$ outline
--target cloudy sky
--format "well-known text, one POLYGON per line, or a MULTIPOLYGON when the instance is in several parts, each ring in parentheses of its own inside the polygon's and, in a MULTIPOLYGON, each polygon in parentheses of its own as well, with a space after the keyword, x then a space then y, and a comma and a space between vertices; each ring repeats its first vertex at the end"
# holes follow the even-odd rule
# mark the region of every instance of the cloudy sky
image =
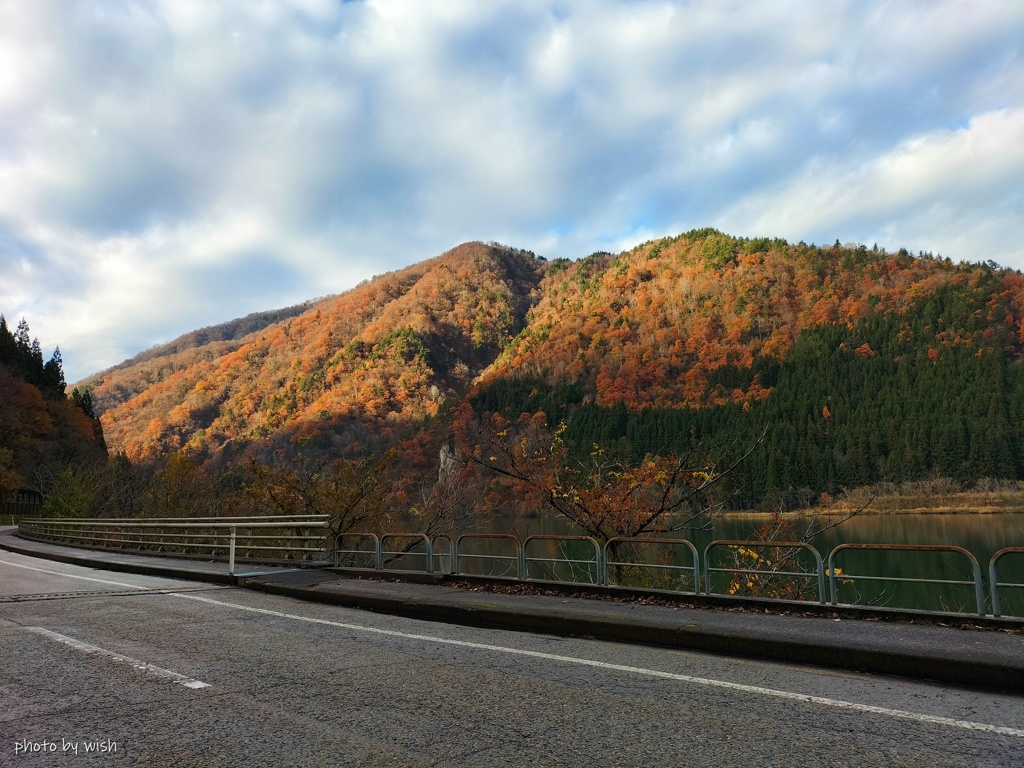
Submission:
POLYGON ((859 242, 1024 268, 1024 4, 1018 0, 834 0, 355 0, 0 0, 0 310, 14 323, 24 315, 47 352, 59 343, 70 382, 197 327, 343 290, 368 277, 427 258, 466 240, 500 241, 548 256, 575 258, 706 225, 740 236, 775 236, 818 243, 859 242))

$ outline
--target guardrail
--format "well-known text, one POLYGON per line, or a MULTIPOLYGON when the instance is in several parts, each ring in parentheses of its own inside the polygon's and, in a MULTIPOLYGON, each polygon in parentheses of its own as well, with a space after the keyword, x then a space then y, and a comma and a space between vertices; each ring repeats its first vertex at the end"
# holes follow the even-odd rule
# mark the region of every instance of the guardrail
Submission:
MULTIPOLYGON (((557 566, 566 566, 569 574, 575 576, 577 571, 576 566, 585 565, 590 583, 600 584, 602 581, 601 548, 597 541, 588 536, 554 535, 534 535, 526 538, 522 544, 522 578, 529 578, 529 567, 531 563, 550 563, 552 567, 547 570, 548 575, 556 576, 557 566), (587 543, 593 548, 594 554, 593 559, 570 558, 565 550, 560 548, 566 544, 577 541, 587 543), (556 544, 556 549, 564 556, 560 557, 529 556, 529 545, 534 542, 550 542, 556 544)), ((570 581, 578 581, 573 577, 570 581)))
POLYGON ((973 581, 945 579, 933 579, 902 577, 897 577, 886 575, 854 575, 843 571, 842 580, 847 581, 859 580, 956 585, 974 586, 976 609, 980 616, 986 615, 984 593, 980 568, 976 558, 967 550, 958 546, 940 545, 878 544, 842 544, 834 548, 829 555, 828 562, 831 601, 833 605, 838 604, 837 587, 837 575, 834 563, 836 557, 841 551, 856 550, 880 550, 918 552, 946 552, 962 555, 969 561, 973 574, 973 581))
POLYGON ((699 593, 701 578, 699 554, 694 544, 688 540, 679 538, 643 537, 613 537, 605 543, 603 559, 604 571, 602 584, 612 586, 612 573, 616 572, 616 582, 620 571, 632 569, 650 569, 663 572, 676 571, 693 571, 694 590, 675 590, 699 593), (621 552, 620 544, 634 544, 639 547, 656 548, 683 546, 689 550, 692 556, 692 566, 688 567, 665 563, 650 563, 633 560, 614 560, 613 557, 625 557, 617 552, 621 552))
MULTIPOLYGON (((806 542, 782 541, 715 540, 708 544, 704 552, 705 593, 709 595, 713 594, 711 574, 717 572, 763 576, 782 576, 792 578, 817 578, 819 603, 825 604, 824 572, 822 557, 813 546, 806 542), (717 547, 728 547, 735 551, 741 549, 769 549, 810 551, 815 559, 816 571, 801 571, 731 567, 711 568, 710 563, 710 552, 717 547)), ((793 563, 793 556, 783 555, 783 563, 793 563)))
MULTIPOLYGON (((693 573, 692 591, 682 577, 668 581, 670 591, 713 595, 712 575, 724 572, 756 577, 815 580, 819 604, 845 605, 856 604, 839 600, 838 582, 881 581, 973 587, 976 612, 986 616, 984 583, 977 559, 965 548, 941 545, 874 544, 841 544, 829 551, 826 569, 822 555, 808 542, 778 541, 714 540, 705 547, 702 558, 692 541, 680 538, 616 537, 602 546, 590 536, 537 535, 521 540, 513 534, 464 534, 454 538, 445 534, 347 532, 330 537, 327 516, 292 517, 107 520, 21 519, 18 532, 25 538, 79 547, 158 555, 228 559, 231 574, 236 560, 258 563, 320 564, 388 570, 530 579, 530 564, 541 567, 544 580, 579 582, 580 566, 586 566, 587 582, 602 586, 617 585, 624 573, 652 572, 639 586, 646 588, 658 583, 657 573, 693 573), (850 550, 883 550, 912 553, 954 553, 969 563, 973 576, 971 580, 843 573, 835 567, 837 555, 850 550), (795 555, 767 559, 775 564, 757 568, 760 558, 751 555, 750 563, 712 566, 711 553, 718 548, 804 551, 814 558, 814 570, 794 570, 795 555), (668 553, 689 550, 690 564, 629 558, 622 547, 661 550, 666 558, 679 559, 668 553), (562 548, 577 543, 593 549, 593 557, 583 558, 562 548), (543 542, 557 544, 558 556, 530 553, 543 542), (467 563, 491 564, 486 573, 467 573, 467 563), (495 545, 490 551, 478 551, 481 543, 495 545), (395 567, 417 562, 421 567, 395 567)), ((997 566, 1004 557, 1024 555, 1024 547, 1010 547, 999 550, 991 559, 988 573, 992 616, 1002 616, 1001 590, 1024 589, 1024 583, 998 580, 997 566)), ((760 595, 756 599, 772 600, 782 598, 760 595)))
POLYGON ((462 566, 464 560, 481 560, 493 562, 500 561, 506 562, 506 571, 509 565, 513 565, 516 578, 525 578, 525 566, 523 560, 523 547, 518 537, 512 534, 463 534, 456 539, 452 563, 452 574, 463 575, 462 566), (483 540, 510 541, 514 544, 514 555, 496 555, 480 553, 467 553, 464 549, 464 543, 470 541, 485 541, 483 540))
POLYGON ((414 558, 421 557, 425 558, 426 571, 430 573, 434 572, 434 558, 432 541, 425 533, 388 533, 379 537, 379 569, 384 570, 388 568, 390 556, 392 562, 404 558, 414 558), (412 540, 412 545, 406 548, 390 551, 385 549, 385 545, 388 540, 404 540, 412 540), (415 551, 415 545, 420 542, 424 543, 425 551, 415 551))
MULTIPOLYGON (((438 566, 436 549, 431 548, 432 557, 422 551, 418 554, 433 564, 429 572, 455 575, 502 576, 532 581, 528 565, 540 563, 544 569, 544 580, 578 582, 579 565, 586 566, 589 582, 602 586, 626 586, 617 583, 619 570, 649 570, 653 572, 680 572, 693 575, 692 588, 671 587, 670 591, 692 594, 716 594, 712 584, 712 575, 720 572, 754 576, 812 580, 816 589, 817 603, 846 606, 857 604, 839 600, 837 582, 863 580, 913 582, 924 584, 973 586, 979 614, 985 615, 984 587, 976 559, 965 549, 953 546, 846 544, 835 547, 825 559, 810 543, 794 541, 715 540, 708 544, 701 555, 694 544, 687 539, 652 537, 618 537, 611 539, 602 547, 592 537, 540 535, 521 540, 513 534, 464 534, 454 539, 443 535, 434 537, 429 543, 444 539, 450 547, 450 568, 438 566), (972 580, 901 577, 888 575, 848 574, 837 570, 834 562, 836 554, 851 549, 952 552, 965 556, 975 574, 972 580), (770 568, 712 565, 711 553, 717 548, 787 550, 806 551, 815 562, 812 570, 793 570, 791 554, 781 558, 782 567, 770 568), (690 565, 627 559, 619 552, 622 544, 689 551, 690 565), (584 542, 594 549, 593 558, 543 556, 530 553, 530 545, 542 541, 561 543, 584 542), (503 573, 496 573, 493 567, 485 574, 467 574, 466 561, 504 564, 503 573), (507 550, 502 553, 467 551, 467 544, 477 544, 494 541, 507 550)), ((1024 554, 1024 546, 1000 550, 989 567, 994 616, 1000 616, 999 588, 1024 588, 1024 583, 1000 582, 995 577, 995 562, 1006 554, 1024 554)), ((345 534, 375 543, 375 550, 350 550, 373 556, 374 561, 383 564, 385 556, 396 557, 410 553, 382 550, 381 538, 367 532, 345 534)), ((388 534, 388 538, 427 538, 422 534, 388 534)), ((648 578, 642 586, 648 588, 657 578, 648 578)), ((755 599, 781 599, 761 595, 755 599)))
POLYGON ((333 557, 335 566, 339 567, 347 565, 351 567, 367 567, 356 564, 355 557, 368 555, 372 556, 372 563, 369 567, 374 569, 381 570, 383 566, 380 554, 381 550, 379 537, 372 533, 341 533, 336 536, 333 557), (372 541, 374 547, 369 550, 363 548, 349 549, 343 548, 343 542, 352 539, 360 542, 372 541), (344 561, 345 556, 351 556, 351 560, 347 564, 344 561))
POLYGON ((28 539, 92 549, 113 550, 147 555, 228 560, 230 573, 234 573, 235 561, 269 564, 324 564, 328 562, 328 515, 296 517, 278 517, 168 518, 135 520, 113 519, 22 519, 19 524, 19 535, 28 539))

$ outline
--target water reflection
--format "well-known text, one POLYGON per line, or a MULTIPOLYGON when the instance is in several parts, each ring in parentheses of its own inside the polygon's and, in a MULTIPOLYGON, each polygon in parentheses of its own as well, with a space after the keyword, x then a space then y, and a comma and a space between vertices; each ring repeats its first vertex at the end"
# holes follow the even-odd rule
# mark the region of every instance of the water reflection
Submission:
MULTIPOLYGON (((1024 512, 985 514, 963 513, 923 513, 892 515, 862 514, 810 537, 810 541, 825 559, 833 548, 844 543, 955 545, 966 549, 977 558, 988 593, 988 563, 995 552, 1005 547, 1024 546, 1024 512)), ((845 550, 837 555, 836 565, 848 574, 899 578, 924 578, 969 581, 973 578, 969 560, 958 554, 864 550, 845 550)), ((847 602, 936 610, 974 611, 975 599, 973 585, 925 585, 901 582, 859 580, 840 584, 840 598, 847 602)), ((751 539, 768 518, 758 515, 724 515, 711 519, 703 519, 671 535, 692 541, 700 553, 715 539, 751 539)), ((513 533, 521 540, 534 535, 577 535, 584 533, 566 520, 552 515, 533 518, 494 518, 474 531, 484 533, 513 533)), ((1024 555, 1009 555, 999 562, 999 583, 1024 583, 1024 555)), ((1000 592, 1004 615, 1024 615, 1024 589, 1005 587, 1000 592)), ((801 538, 811 525, 828 524, 828 518, 793 518, 796 536, 801 538)), ((692 566, 692 555, 678 547, 667 564, 687 568, 692 566)), ((586 547, 561 545, 561 551, 572 557, 591 557, 586 547)), ((729 574, 715 574, 714 591, 725 591, 730 583, 729 574)), ((715 548, 713 567, 729 556, 727 548, 715 548)), ((577 580, 575 571, 556 575, 577 580)), ((813 568, 813 557, 801 567, 813 568)), ((557 553, 555 546, 547 551, 557 553)), ((814 588, 810 599, 817 596, 814 588)))

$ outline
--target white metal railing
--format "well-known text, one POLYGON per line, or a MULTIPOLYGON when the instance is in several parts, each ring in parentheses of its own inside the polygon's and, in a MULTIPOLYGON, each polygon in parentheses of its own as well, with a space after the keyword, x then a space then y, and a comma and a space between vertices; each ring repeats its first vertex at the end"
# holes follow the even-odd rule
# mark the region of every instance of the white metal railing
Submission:
MULTIPOLYGON (((975 556, 961 547, 938 545, 841 544, 833 548, 825 558, 807 542, 720 540, 710 542, 700 557, 692 541, 651 536, 610 539, 603 547, 591 537, 541 535, 521 540, 513 534, 464 534, 457 537, 401 532, 382 534, 350 531, 331 536, 328 515, 296 517, 244 517, 128 520, 120 519, 21 519, 18 534, 29 539, 79 547, 155 555, 228 559, 230 573, 234 574, 236 562, 350 566, 470 576, 465 569, 468 562, 487 564, 485 577, 504 576, 530 580, 530 563, 542 569, 543 580, 577 581, 581 566, 585 568, 588 582, 609 587, 617 572, 649 570, 653 576, 644 583, 657 583, 657 573, 693 572, 693 589, 689 589, 688 577, 669 579, 671 591, 713 595, 712 575, 726 573, 813 581, 820 604, 851 605, 839 598, 836 583, 862 580, 973 587, 977 614, 987 616, 983 576, 975 556), (881 573, 843 573, 835 567, 836 556, 847 550, 888 550, 904 557, 926 552, 953 553, 971 565, 971 579, 920 578, 881 573), (813 569, 795 570, 792 557, 777 565, 760 566, 761 558, 749 558, 747 563, 714 564, 711 555, 717 548, 734 552, 741 548, 804 551, 814 558, 813 569), (691 564, 647 560, 627 557, 625 543, 637 549, 688 550, 691 564), (557 556, 531 552, 530 547, 545 542, 556 545, 557 556), (594 553, 583 558, 570 547, 580 545, 594 553), (482 543, 491 543, 493 550, 479 551, 482 543)), ((1024 555, 1024 547, 1009 547, 998 551, 990 560, 988 577, 992 616, 1006 614, 1000 591, 1024 588, 1024 583, 1000 580, 996 567, 1004 557, 1024 555)), ((755 599, 780 599, 761 595, 755 599)))
POLYGON ((22 519, 19 523, 19 536, 32 540, 88 548, 170 557, 201 557, 228 561, 230 574, 235 572, 235 562, 286 564, 328 564, 328 515, 296 516, 196 518, 165 518, 132 520, 120 519, 22 519))
MULTIPOLYGON (((485 578, 497 576, 531 580, 529 564, 537 564, 543 568, 544 580, 578 582, 579 566, 584 566, 590 575, 587 580, 600 586, 612 586, 617 569, 650 570, 653 574, 647 583, 657 583, 657 573, 680 572, 694 574, 692 590, 688 580, 677 576, 671 591, 693 594, 716 594, 711 582, 714 574, 727 573, 810 581, 814 586, 819 604, 857 605, 840 599, 834 584, 859 580, 906 582, 928 585, 973 586, 978 615, 986 616, 983 580, 975 558, 964 548, 939 545, 837 545, 825 558, 808 542, 725 540, 711 541, 700 556, 694 544, 688 540, 653 536, 612 538, 602 547, 589 536, 532 536, 522 540, 512 534, 463 534, 453 540, 447 536, 436 536, 432 539, 418 533, 391 533, 379 537, 375 534, 350 532, 340 537, 337 553, 362 554, 373 560, 375 569, 383 570, 396 558, 413 554, 429 564, 418 570, 454 575, 473 575, 485 578), (849 549, 881 549, 899 553, 942 552, 959 554, 970 564, 973 572, 971 579, 916 578, 884 574, 847 574, 834 567, 836 554, 849 549), (814 564, 807 570, 796 569, 794 557, 787 556, 780 560, 782 567, 758 566, 759 559, 753 558, 749 564, 715 565, 711 552, 720 549, 736 552, 740 548, 785 550, 808 553, 814 564), (621 544, 688 551, 690 563, 652 562, 626 558, 621 544), (529 552, 530 543, 543 541, 554 542, 561 545, 578 542, 593 550, 593 557, 583 558, 562 550, 559 557, 543 556, 529 552), (432 544, 443 538, 451 547, 450 568, 439 568, 432 544), (384 549, 384 540, 423 541, 417 552, 384 549), (466 570, 467 561, 491 565, 487 574, 471 573, 466 570), (340 549, 343 536, 359 540, 365 547, 357 549, 340 549), (467 544, 493 542, 495 551, 467 551, 467 544)), ((1004 588, 1024 588, 1024 584, 998 581, 995 575, 995 563, 1005 555, 1024 554, 1024 547, 1013 547, 998 551, 992 562, 990 580, 993 616, 1000 616, 999 589, 1004 588)), ((750 599, 767 600, 785 599, 761 595, 750 599)))

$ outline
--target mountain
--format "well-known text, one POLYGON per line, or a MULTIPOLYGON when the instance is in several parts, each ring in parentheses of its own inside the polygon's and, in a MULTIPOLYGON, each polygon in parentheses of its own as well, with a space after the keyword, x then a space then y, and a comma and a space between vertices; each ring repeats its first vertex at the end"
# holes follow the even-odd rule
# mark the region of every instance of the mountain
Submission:
POLYGON ((626 404, 626 409, 704 407, 741 399, 762 399, 768 392, 750 382, 737 389, 719 384, 716 372, 726 368, 748 369, 761 359, 784 360, 803 331, 813 326, 855 323, 871 315, 901 313, 913 297, 930 294, 954 277, 955 269, 943 262, 858 248, 820 248, 777 241, 735 239, 712 230, 703 230, 648 243, 616 256, 599 252, 576 263, 554 264, 542 288, 543 298, 531 315, 529 325, 486 373, 488 378, 536 376, 549 383, 580 381, 596 405, 626 404))
POLYGON ((202 359, 210 360, 237 349, 247 337, 265 329, 272 324, 281 322, 304 312, 325 299, 316 299, 280 309, 253 313, 224 323, 188 332, 169 342, 157 345, 105 370, 90 376, 75 385, 92 390, 95 397, 95 407, 100 414, 122 403, 156 383, 202 359))
POLYGON ((523 327, 545 264, 531 253, 502 246, 468 242, 440 256, 376 278, 340 296, 325 299, 296 316, 271 324, 241 340, 214 341, 99 376, 92 385, 94 400, 104 408, 102 416, 110 446, 138 459, 180 450, 211 459, 228 460, 249 449, 292 453, 300 449, 353 453, 391 439, 396 430, 436 414, 439 404, 466 386, 523 327))
POLYGON ((566 422, 566 438, 585 453, 596 444, 641 460, 645 454, 684 451, 694 441, 717 441, 726 460, 769 428, 766 439, 725 484, 735 504, 800 503, 845 487, 940 474, 961 480, 1024 477, 1023 275, 991 264, 954 264, 947 259, 857 246, 791 244, 782 240, 737 238, 708 228, 649 242, 621 254, 597 253, 578 261, 549 261, 510 247, 472 243, 359 286, 240 339, 211 341, 102 375, 93 389, 110 445, 140 459, 182 450, 205 460, 232 461, 243 455, 351 454, 382 449, 429 429, 436 449, 456 403, 466 400, 477 413, 545 413, 549 423, 566 422))

